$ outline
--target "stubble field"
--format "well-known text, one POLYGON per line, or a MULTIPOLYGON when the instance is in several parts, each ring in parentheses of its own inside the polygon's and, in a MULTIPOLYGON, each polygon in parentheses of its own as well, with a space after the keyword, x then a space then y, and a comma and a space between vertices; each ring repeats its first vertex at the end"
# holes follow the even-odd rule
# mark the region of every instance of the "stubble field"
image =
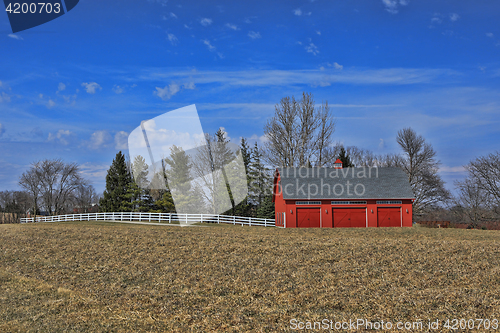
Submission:
MULTIPOLYGON (((359 319, 396 324, 422 321, 423 329, 407 330, 427 332, 428 321, 440 320, 438 332, 447 331, 443 326, 447 319, 479 319, 500 320, 500 231, 411 228, 349 229, 286 229, 214 225, 188 228, 105 223, 78 222, 74 223, 46 223, 23 225, 0 225, 0 332, 194 332, 247 331, 264 332, 287 331, 326 320, 336 332, 335 324, 359 319)), ((484 326, 478 329, 476 320, 474 332, 486 331, 484 326)), ((364 331, 365 327, 358 327, 356 331, 364 331)))

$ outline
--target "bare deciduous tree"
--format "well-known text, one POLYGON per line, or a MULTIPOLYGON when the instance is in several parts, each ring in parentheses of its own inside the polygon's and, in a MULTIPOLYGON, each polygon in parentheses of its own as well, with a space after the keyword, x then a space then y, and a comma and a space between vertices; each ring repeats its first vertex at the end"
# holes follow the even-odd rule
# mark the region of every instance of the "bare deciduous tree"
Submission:
POLYGON ((460 215, 459 218, 462 222, 470 222, 476 228, 480 222, 493 217, 490 204, 491 196, 472 178, 466 178, 464 181, 455 183, 458 193, 452 202, 455 206, 454 212, 460 215))
POLYGON ((465 167, 469 173, 471 178, 475 181, 479 188, 485 191, 495 201, 497 206, 500 205, 500 152, 495 152, 486 156, 480 157, 472 161, 465 167))
POLYGON ((35 211, 38 207, 37 203, 39 198, 42 200, 44 208, 51 214, 60 213, 67 207, 69 202, 73 199, 73 191, 77 189, 83 182, 83 180, 79 173, 78 165, 75 163, 66 164, 60 160, 43 160, 33 164, 32 167, 21 176, 20 185, 32 194, 34 198, 35 211))
POLYGON ((28 210, 30 209, 32 201, 31 197, 29 193, 25 191, 0 191, 0 211, 3 216, 0 217, 0 223, 14 223, 19 222, 19 217, 24 217, 28 210))
POLYGON ((304 92, 301 100, 297 101, 294 97, 285 97, 281 99, 280 103, 275 106, 275 114, 266 124, 264 130, 266 136, 268 140, 265 144, 266 151, 265 158, 271 165, 288 167, 295 166, 322 166, 328 163, 335 156, 329 151, 331 148, 331 137, 334 131, 335 123, 327 101, 320 107, 316 109, 312 94, 304 92))
POLYGON ((84 182, 77 186, 75 190, 73 195, 75 203, 81 212, 82 213, 86 213, 92 210, 93 205, 98 203, 98 197, 95 190, 93 186, 84 182))
POLYGON ((436 207, 437 203, 444 202, 450 198, 450 193, 444 188, 444 183, 438 173, 438 167, 440 163, 435 159, 436 153, 430 144, 426 142, 423 137, 410 128, 406 128, 399 131, 397 137, 397 141, 403 150, 403 155, 388 157, 387 163, 392 166, 401 167, 406 173, 415 196, 415 201, 413 205, 413 210, 416 215, 422 214, 425 210, 436 207))
POLYGON ((30 169, 26 171, 21 175, 19 183, 21 187, 22 187, 32 196, 33 202, 33 213, 34 221, 36 221, 36 216, 38 209, 38 200, 42 191, 43 187, 41 176, 38 168, 35 163, 30 169))

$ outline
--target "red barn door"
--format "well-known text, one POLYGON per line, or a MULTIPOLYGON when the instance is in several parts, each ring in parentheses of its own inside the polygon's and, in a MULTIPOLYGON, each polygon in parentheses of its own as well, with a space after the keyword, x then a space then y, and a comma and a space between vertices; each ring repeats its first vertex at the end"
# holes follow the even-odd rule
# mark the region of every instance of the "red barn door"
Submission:
POLYGON ((366 227, 366 212, 365 208, 334 208, 332 213, 333 219, 333 227, 337 228, 340 227, 366 227))
POLYGON ((378 208, 378 227, 400 227, 402 226, 401 221, 401 215, 400 208, 398 207, 390 207, 392 208, 386 207, 388 208, 378 208))
POLYGON ((301 228, 316 227, 320 228, 320 208, 297 208, 297 227, 301 228))

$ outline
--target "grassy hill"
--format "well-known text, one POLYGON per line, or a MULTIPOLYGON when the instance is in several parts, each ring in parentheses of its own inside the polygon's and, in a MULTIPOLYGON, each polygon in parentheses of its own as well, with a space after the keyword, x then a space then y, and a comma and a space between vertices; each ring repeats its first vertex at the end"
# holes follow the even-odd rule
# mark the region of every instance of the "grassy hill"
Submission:
POLYGON ((306 323, 328 319, 333 323, 361 319, 377 322, 423 322, 425 331, 429 320, 439 320, 440 329, 447 319, 500 319, 500 231, 411 228, 336 229, 285 229, 223 225, 190 228, 85 222, 71 223, 48 223, 17 225, 0 225, 0 332, 132 332, 163 331, 167 332, 252 331, 290 331, 290 321, 306 323))

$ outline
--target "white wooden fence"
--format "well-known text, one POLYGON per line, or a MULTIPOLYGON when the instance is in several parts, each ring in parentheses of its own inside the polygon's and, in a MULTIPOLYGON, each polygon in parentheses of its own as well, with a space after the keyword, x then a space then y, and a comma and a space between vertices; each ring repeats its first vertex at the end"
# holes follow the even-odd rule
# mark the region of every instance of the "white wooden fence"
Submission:
MULTIPOLYGON (((245 217, 221 215, 201 214, 180 214, 158 213, 128 212, 108 212, 106 213, 68 214, 66 215, 44 216, 36 216, 36 222, 55 222, 78 221, 98 221, 121 222, 140 222, 164 224, 165 223, 172 223, 184 225, 188 225, 196 223, 225 223, 239 225, 275 227, 275 219, 266 219, 245 217)), ((33 217, 29 218, 21 218, 21 223, 30 223, 35 222, 33 217)))

